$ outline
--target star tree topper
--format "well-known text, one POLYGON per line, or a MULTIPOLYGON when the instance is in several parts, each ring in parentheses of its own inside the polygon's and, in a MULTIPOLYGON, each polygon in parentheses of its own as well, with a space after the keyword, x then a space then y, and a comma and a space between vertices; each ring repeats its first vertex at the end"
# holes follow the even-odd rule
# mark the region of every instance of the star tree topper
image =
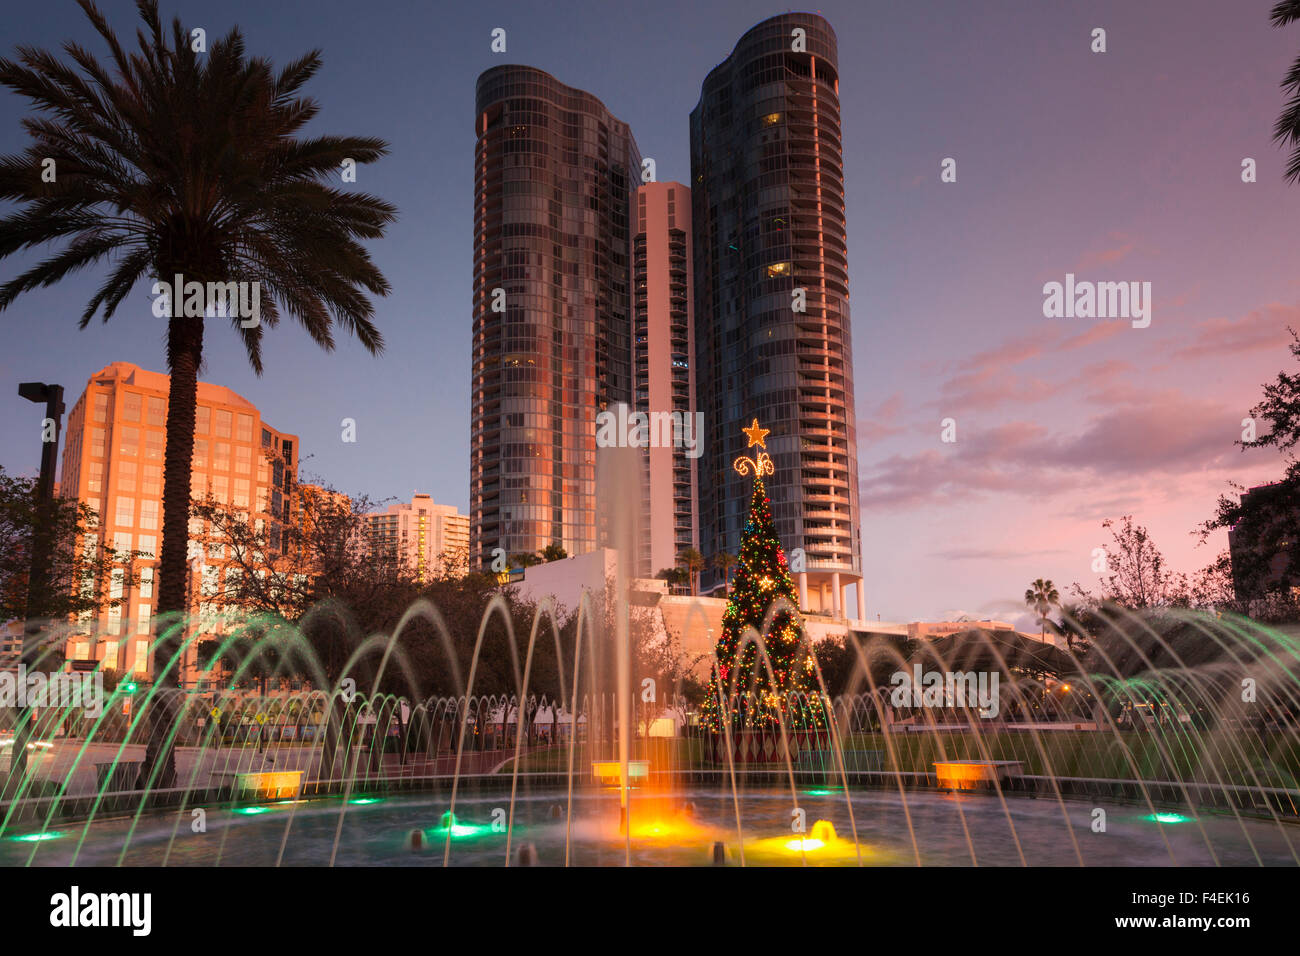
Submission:
POLYGON ((752 471, 757 479, 765 475, 774 474, 774 465, 771 458, 765 451, 765 439, 771 430, 762 428, 755 417, 750 427, 742 429, 748 440, 747 448, 758 445, 761 450, 755 457, 740 456, 734 460, 733 465, 738 473, 745 475, 752 471))

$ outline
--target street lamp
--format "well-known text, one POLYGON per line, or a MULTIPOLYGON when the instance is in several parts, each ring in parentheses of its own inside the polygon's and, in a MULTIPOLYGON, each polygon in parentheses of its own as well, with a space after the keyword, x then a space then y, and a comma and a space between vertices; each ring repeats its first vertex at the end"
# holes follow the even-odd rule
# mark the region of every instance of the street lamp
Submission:
MULTIPOLYGON (((45 402, 46 412, 42 425, 42 454, 35 503, 38 519, 32 535, 31 559, 24 630, 20 660, 24 668, 34 665, 38 649, 42 616, 48 608, 52 550, 51 529, 53 514, 54 483, 61 419, 64 411, 62 386, 37 382, 26 382, 19 385, 18 394, 23 398, 35 403, 45 402)), ((21 780, 26 770, 26 756, 31 714, 29 708, 21 708, 16 724, 13 755, 11 759, 11 779, 21 780)))

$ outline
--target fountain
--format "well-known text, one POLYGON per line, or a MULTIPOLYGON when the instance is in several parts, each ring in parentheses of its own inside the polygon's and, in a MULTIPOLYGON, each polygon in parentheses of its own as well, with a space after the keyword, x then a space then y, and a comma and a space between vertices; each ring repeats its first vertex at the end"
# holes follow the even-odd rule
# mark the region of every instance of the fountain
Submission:
MULTIPOLYGON (((78 705, 46 708, 35 717, 26 771, 0 776, 0 865, 365 865, 777 865, 1084 864, 1293 865, 1300 863, 1300 647, 1292 634, 1247 620, 1184 610, 1139 614, 1112 608, 1116 627, 1083 658, 1062 650, 1053 675, 986 632, 924 645, 910 656, 893 643, 856 644, 858 684, 832 700, 818 667, 805 687, 756 697, 716 657, 708 666, 720 677, 704 700, 684 700, 680 682, 638 715, 633 695, 641 676, 632 637, 629 570, 621 560, 603 593, 585 593, 571 623, 548 601, 537 608, 527 634, 517 634, 505 594, 490 599, 468 659, 459 658, 442 612, 424 599, 412 604, 389 634, 354 631, 347 660, 325 660, 297 627, 253 615, 174 622, 178 659, 205 633, 222 633, 222 650, 244 640, 282 663, 268 682, 303 681, 302 689, 249 692, 244 663, 221 685, 202 690, 116 687, 98 711, 78 705), (423 697, 400 639, 417 626, 441 642, 457 693, 423 697), (996 700, 900 693, 894 677, 927 671, 955 677, 989 673, 996 700), (177 783, 164 788, 138 774, 147 736, 158 721, 176 753, 177 783), (511 666, 505 679, 483 666, 488 633, 503 634, 511 666), (558 693, 537 693, 534 676, 544 663, 558 673, 558 693), (657 720, 667 706, 691 720, 657 720)), ((632 553, 639 461, 634 449, 603 449, 599 467, 603 526, 621 556, 632 553)), ((778 597, 735 648, 770 680, 790 653, 790 603, 778 597)), ((321 605, 312 615, 350 621, 338 608, 321 605)))
MULTIPOLYGON (((464 695, 421 700, 349 690, 347 675, 314 689, 262 696, 229 685, 206 694, 185 690, 170 731, 177 743, 177 787, 138 789, 128 768, 142 756, 145 711, 162 691, 148 690, 125 717, 114 697, 97 717, 75 707, 39 714, 26 778, 5 780, 0 812, 0 864, 320 864, 404 860, 463 865, 599 864, 834 865, 933 863, 1061 863, 1098 864, 1294 864, 1300 861, 1300 733, 1287 715, 1300 712, 1294 637, 1249 621, 1179 611, 1177 626, 1219 650, 1210 660, 1190 664, 1165 622, 1131 618, 1134 636, 1107 647, 1062 690, 1025 677, 1003 683, 1000 718, 990 721, 963 707, 895 707, 879 673, 908 667, 901 653, 887 645, 863 651, 862 686, 823 704, 832 730, 818 750, 793 750, 778 762, 741 761, 719 736, 688 725, 675 737, 653 737, 599 681, 598 627, 588 602, 562 701, 536 697, 527 689, 528 662, 553 642, 537 639, 557 624, 543 608, 520 652, 521 685, 476 694, 471 660, 464 695), (538 712, 569 721, 565 739, 542 742, 528 722, 491 721, 494 715, 538 712), (275 714, 263 724, 203 720, 212 711, 275 714), (1242 681, 1249 681, 1265 711, 1242 699, 1242 681)), ((374 638, 369 653, 387 661, 396 635, 374 638)), ((433 607, 413 607, 404 620, 440 621, 433 607)), ((938 657, 927 666, 957 670, 965 660, 938 657)), ((996 659, 998 646, 975 636, 975 646, 996 659)))

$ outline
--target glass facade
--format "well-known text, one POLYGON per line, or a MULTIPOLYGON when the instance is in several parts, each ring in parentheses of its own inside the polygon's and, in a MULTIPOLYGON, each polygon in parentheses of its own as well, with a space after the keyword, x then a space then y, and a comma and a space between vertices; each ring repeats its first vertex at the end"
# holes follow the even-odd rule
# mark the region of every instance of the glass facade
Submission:
MULTIPOLYGON (((746 449, 741 429, 755 416, 771 433, 766 443, 777 470, 767 482, 776 528, 787 551, 802 547, 810 574, 838 572, 852 578, 860 574, 857 465, 836 38, 828 22, 814 14, 788 14, 763 21, 744 34, 729 57, 708 75, 690 119, 697 398, 708 438, 699 464, 699 536, 706 559, 721 550, 737 554, 753 481, 734 472, 731 462, 746 449), (806 47, 796 53, 794 30, 803 29, 806 47), (798 311, 797 289, 804 290, 803 311, 798 311)), ((707 590, 721 582, 711 563, 701 582, 707 590)))
POLYGON ((613 117, 597 99, 533 68, 504 65, 479 76, 476 99, 475 217, 470 489, 470 566, 490 566, 497 547, 508 555, 536 551, 556 541, 573 555, 596 548, 595 415, 600 409, 631 399, 630 213, 632 192, 639 183, 641 157, 628 126, 613 117))

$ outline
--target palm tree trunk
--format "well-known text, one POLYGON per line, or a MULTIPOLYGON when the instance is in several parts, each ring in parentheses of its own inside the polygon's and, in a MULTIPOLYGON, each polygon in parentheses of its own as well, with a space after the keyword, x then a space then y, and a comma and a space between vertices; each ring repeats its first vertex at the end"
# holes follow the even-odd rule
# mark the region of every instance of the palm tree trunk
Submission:
MULTIPOLYGON (((173 660, 181 644, 180 636, 185 631, 178 621, 187 613, 187 552, 191 491, 191 478, 197 396, 197 378, 202 360, 203 317, 171 316, 168 328, 167 352, 170 375, 163 491, 163 534, 158 570, 158 623, 154 655, 155 687, 177 687, 181 662, 173 660)), ((175 694, 155 695, 152 705, 160 711, 148 724, 149 734, 138 787, 145 790, 149 785, 165 789, 175 784, 175 756, 168 737, 174 717, 175 694)))

